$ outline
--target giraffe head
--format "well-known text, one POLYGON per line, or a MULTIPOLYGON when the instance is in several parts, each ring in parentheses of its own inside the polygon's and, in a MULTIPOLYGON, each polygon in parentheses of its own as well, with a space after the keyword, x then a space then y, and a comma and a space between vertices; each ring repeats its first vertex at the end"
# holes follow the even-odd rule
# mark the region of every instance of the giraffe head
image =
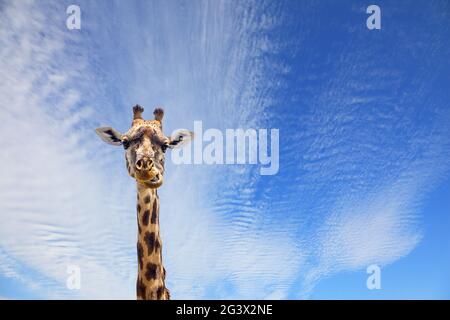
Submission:
POLYGON ((154 120, 145 120, 141 117, 144 110, 141 106, 137 105, 133 107, 133 119, 131 127, 126 133, 122 134, 110 127, 105 127, 97 128, 96 132, 104 142, 117 146, 123 146, 125 153, 126 164, 129 175, 134 178, 139 182, 151 188, 157 188, 161 186, 163 182, 165 153, 167 149, 171 149, 182 146, 190 141, 193 137, 193 133, 184 129, 177 130, 169 137, 164 135, 162 128, 162 121, 164 114, 163 108, 156 108, 153 113, 154 115, 154 120))

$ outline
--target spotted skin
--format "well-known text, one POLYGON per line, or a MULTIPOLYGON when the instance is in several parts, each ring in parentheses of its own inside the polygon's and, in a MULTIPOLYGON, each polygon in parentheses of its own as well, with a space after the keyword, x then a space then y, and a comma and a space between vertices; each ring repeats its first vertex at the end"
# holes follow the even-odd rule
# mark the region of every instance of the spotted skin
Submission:
POLYGON ((151 300, 169 300, 170 294, 165 285, 165 277, 166 273, 162 263, 162 241, 160 235, 159 223, 157 218, 159 213, 159 199, 155 190, 149 190, 144 186, 138 184, 138 191, 139 195, 138 206, 139 210, 138 215, 138 229, 140 229, 138 236, 138 257, 142 257, 142 259, 138 258, 139 264, 139 272, 137 288, 137 295, 140 299, 151 300), (140 289, 145 286, 145 293, 140 289))
POLYGON ((155 199, 153 204, 153 208, 151 218, 151 222, 152 224, 156 224, 157 223, 158 213, 157 214, 158 204, 156 199, 155 199))
POLYGON ((145 300, 146 298, 146 289, 147 289, 145 285, 141 279, 139 277, 136 284, 137 299, 141 300, 145 300))
POLYGON ((147 280, 154 280, 157 278, 158 274, 158 265, 154 263, 150 262, 146 264, 146 271, 145 275, 147 280))
POLYGON ((145 210, 142 217, 142 224, 146 226, 148 225, 149 221, 150 214, 150 210, 145 210))
POLYGON ((137 244, 137 248, 138 258, 139 269, 142 270, 143 266, 144 250, 142 245, 139 241, 137 244))

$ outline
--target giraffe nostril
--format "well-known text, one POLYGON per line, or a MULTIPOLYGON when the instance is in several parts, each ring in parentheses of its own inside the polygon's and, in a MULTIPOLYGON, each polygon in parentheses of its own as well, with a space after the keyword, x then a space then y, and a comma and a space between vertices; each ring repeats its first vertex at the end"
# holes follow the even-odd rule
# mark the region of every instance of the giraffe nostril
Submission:
POLYGON ((152 168, 154 164, 153 160, 151 159, 149 159, 147 163, 148 164, 147 167, 149 170, 152 169, 152 168))
POLYGON ((141 170, 145 171, 146 170, 150 170, 152 169, 154 164, 153 160, 145 157, 146 158, 140 159, 138 160, 135 165, 137 170, 141 170))
POLYGON ((153 166, 153 161, 150 159, 147 158, 143 160, 143 168, 141 169, 146 170, 151 170, 153 166))
POLYGON ((141 170, 143 166, 143 162, 142 160, 138 160, 136 163, 136 168, 139 170, 141 170))

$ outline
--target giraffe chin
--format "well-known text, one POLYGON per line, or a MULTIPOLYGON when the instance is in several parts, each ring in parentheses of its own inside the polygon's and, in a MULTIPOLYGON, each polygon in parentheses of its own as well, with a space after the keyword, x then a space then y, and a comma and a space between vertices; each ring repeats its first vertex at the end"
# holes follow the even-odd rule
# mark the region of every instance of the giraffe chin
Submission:
POLYGON ((145 185, 147 187, 154 189, 159 188, 163 183, 163 175, 155 168, 154 168, 149 172, 147 172, 143 174, 136 174, 135 179, 136 179, 138 183, 145 185))

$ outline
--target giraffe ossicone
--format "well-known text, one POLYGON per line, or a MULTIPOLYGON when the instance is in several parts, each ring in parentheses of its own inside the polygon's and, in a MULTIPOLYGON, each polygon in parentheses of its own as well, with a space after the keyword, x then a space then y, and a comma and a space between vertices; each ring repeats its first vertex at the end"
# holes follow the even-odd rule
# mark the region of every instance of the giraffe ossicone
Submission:
POLYGON ((162 253, 162 243, 159 224, 159 198, 156 190, 163 184, 165 151, 181 146, 193 139, 193 133, 184 129, 177 130, 169 137, 164 135, 162 128, 162 121, 164 114, 163 108, 155 108, 153 120, 144 120, 142 116, 144 108, 137 104, 133 109, 133 118, 131 126, 127 132, 123 134, 110 127, 97 128, 96 132, 104 142, 116 146, 123 146, 125 153, 126 167, 130 176, 136 180, 137 186, 137 212, 138 234, 137 248, 138 266, 138 275, 136 285, 137 298, 147 300, 167 300, 171 297, 165 285, 166 272, 163 266, 162 253))

